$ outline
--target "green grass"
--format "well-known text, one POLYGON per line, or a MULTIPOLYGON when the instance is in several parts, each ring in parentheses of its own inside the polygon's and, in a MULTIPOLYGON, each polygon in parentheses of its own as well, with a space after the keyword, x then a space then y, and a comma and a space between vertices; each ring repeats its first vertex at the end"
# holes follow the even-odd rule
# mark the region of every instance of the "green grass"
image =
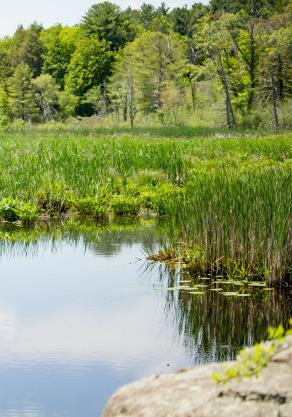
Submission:
MULTIPOLYGON (((0 130, 0 215, 3 220, 31 223, 38 218, 77 213, 93 216, 99 220, 114 216, 154 213, 158 216, 167 216, 171 232, 164 252, 195 273, 209 274, 213 276, 220 274, 230 278, 253 277, 262 278, 272 282, 280 282, 291 277, 291 244, 292 195, 290 191, 292 182, 292 135, 288 133, 264 135, 254 135, 249 131, 234 132, 234 137, 224 129, 188 128, 183 129, 157 128, 131 131, 89 130, 51 129, 30 127, 12 131, 0 130)), ((161 252, 157 259, 164 258, 161 252)))

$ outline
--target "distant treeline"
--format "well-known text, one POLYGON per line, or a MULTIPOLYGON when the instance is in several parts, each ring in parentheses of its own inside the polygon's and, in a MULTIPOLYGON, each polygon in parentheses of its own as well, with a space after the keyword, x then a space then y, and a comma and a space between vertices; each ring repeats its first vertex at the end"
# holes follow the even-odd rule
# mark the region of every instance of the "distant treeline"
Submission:
POLYGON ((289 99, 292 90, 291 75, 292 4, 290 0, 211 0, 209 6, 197 2, 191 7, 184 6, 171 9, 163 2, 159 8, 144 3, 139 10, 130 8, 122 10, 116 5, 107 1, 93 5, 82 18, 79 24, 72 27, 57 25, 45 29, 36 22, 26 29, 20 25, 13 36, 0 39, 0 126, 18 119, 31 122, 47 122, 53 120, 63 120, 71 116, 110 115, 120 121, 129 121, 132 126, 137 115, 156 115, 159 122, 179 124, 180 111, 198 112, 199 85, 205 82, 209 87, 204 94, 216 90, 224 101, 225 120, 229 128, 250 123, 255 128, 260 122, 262 109, 269 107, 275 127, 285 124, 285 118, 279 118, 279 107, 289 109, 289 99))

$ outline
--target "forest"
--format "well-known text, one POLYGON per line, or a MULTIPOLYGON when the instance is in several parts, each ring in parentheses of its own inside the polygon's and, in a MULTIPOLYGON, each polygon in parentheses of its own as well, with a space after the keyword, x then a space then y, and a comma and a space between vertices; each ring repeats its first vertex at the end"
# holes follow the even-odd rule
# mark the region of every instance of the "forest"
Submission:
POLYGON ((75 26, 63 26, 59 24, 46 28, 34 21, 27 29, 20 25, 14 34, 0 39, 0 126, 6 126, 11 124, 61 122, 71 118, 85 118, 94 116, 99 120, 109 120, 118 125, 125 123, 132 127, 144 120, 151 120, 162 125, 179 126, 188 123, 218 126, 256 128, 288 128, 292 126, 291 111, 291 74, 292 5, 290 0, 211 0, 209 4, 194 3, 192 7, 183 6, 170 9, 164 2, 157 8, 145 2, 139 9, 128 8, 124 10, 108 1, 92 5, 75 26))

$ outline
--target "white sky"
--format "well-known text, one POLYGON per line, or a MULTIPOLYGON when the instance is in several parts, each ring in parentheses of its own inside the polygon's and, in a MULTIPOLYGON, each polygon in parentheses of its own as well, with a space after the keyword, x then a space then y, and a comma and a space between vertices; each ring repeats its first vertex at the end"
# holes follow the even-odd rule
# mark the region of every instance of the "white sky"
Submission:
MULTIPOLYGON (((0 37, 13 34, 19 24, 27 26, 34 21, 41 23, 46 27, 56 23, 61 23, 65 25, 72 25, 78 23, 87 10, 93 4, 101 2, 97 0, 0 0, 1 11, 0 12, 0 37)), ((117 0, 113 2, 124 8, 130 6, 133 8, 139 8, 144 1, 142 0, 117 0)), ((185 5, 192 5, 197 0, 164 0, 169 7, 177 7, 185 5)), ((145 0, 146 3, 151 3, 156 6, 161 5, 161 0, 145 0)), ((202 3, 208 3, 208 0, 201 0, 202 3)))

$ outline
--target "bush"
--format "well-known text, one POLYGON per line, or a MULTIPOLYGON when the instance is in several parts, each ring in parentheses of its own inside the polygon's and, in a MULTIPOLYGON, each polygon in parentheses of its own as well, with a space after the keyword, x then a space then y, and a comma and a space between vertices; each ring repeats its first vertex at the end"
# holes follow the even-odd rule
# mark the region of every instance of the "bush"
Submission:
POLYGON ((37 208, 30 204, 22 202, 18 200, 10 198, 0 200, 0 215, 3 220, 13 222, 17 221, 21 221, 25 223, 33 223, 37 218, 39 214, 37 208))
POLYGON ((181 197, 183 192, 183 189, 168 183, 158 185, 155 190, 155 194, 152 196, 148 195, 149 201, 149 207, 156 211, 160 215, 164 215, 172 211, 172 206, 175 205, 177 206, 177 199, 181 197))
POLYGON ((115 214, 118 215, 136 215, 139 213, 140 209, 140 198, 134 197, 127 195, 121 195, 113 198, 111 202, 111 205, 115 214))
POLYGON ((75 205, 76 210, 81 214, 90 215, 92 215, 97 218, 102 219, 106 219, 108 216, 108 211, 106 207, 99 199, 92 197, 85 197, 87 198, 82 198, 76 201, 74 205, 75 205))

